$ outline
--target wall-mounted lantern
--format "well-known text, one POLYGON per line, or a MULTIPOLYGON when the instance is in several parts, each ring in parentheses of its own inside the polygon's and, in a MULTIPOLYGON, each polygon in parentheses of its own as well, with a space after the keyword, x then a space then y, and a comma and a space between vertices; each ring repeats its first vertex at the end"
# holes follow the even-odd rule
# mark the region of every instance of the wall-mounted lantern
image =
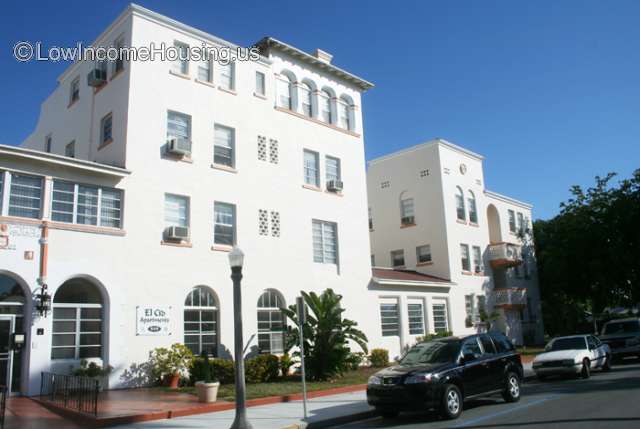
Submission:
POLYGON ((48 287, 46 284, 43 284, 41 288, 40 293, 37 297, 37 301, 36 308, 41 316, 46 318, 47 314, 51 309, 51 297, 47 291, 48 287))

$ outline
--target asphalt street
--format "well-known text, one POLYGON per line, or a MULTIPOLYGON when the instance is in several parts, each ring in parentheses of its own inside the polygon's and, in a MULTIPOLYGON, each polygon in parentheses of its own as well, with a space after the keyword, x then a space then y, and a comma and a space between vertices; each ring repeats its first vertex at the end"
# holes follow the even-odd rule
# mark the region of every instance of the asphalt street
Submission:
POLYGON ((632 360, 614 366, 611 372, 605 373, 594 370, 590 379, 553 379, 543 382, 533 381, 523 386, 522 397, 518 403, 508 404, 498 398, 493 398, 470 401, 465 404, 464 412, 459 419, 451 421, 443 420, 433 413, 419 413, 401 414, 398 418, 386 420, 379 417, 342 426, 343 429, 378 428, 400 428, 404 429, 421 428, 559 428, 563 429, 576 428, 640 428, 640 361, 632 360))

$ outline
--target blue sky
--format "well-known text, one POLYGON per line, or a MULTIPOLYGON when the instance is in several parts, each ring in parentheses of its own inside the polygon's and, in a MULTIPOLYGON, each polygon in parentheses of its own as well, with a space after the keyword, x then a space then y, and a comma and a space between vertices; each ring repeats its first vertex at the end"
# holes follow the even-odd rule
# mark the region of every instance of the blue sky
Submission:
MULTIPOLYGON (((241 45, 249 45, 268 34, 310 52, 318 47, 334 54, 334 63, 377 84, 363 99, 366 151, 369 159, 437 137, 441 137, 485 155, 485 180, 488 188, 534 204, 534 218, 548 218, 557 213, 559 202, 567 199, 569 186, 593 184, 593 176, 613 171, 628 177, 640 162, 640 1, 441 1, 391 2, 328 0, 307 5, 299 1, 200 2, 185 0, 177 1, 138 1, 144 6, 241 45)), ((12 58, 11 49, 18 40, 42 41, 45 46, 68 46, 80 41, 90 42, 127 6, 125 1, 91 2, 67 1, 63 2, 7 2, 3 7, 0 93, 4 102, 0 104, 1 144, 19 144, 35 126, 41 101, 55 88, 55 79, 67 66, 62 63, 18 63, 12 58)))

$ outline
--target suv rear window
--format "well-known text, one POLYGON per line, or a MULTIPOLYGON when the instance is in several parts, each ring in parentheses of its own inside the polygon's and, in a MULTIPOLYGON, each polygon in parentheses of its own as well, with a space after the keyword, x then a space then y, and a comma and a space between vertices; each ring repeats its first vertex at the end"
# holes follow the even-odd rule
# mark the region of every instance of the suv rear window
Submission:
POLYGON ((610 322, 606 324, 603 331, 603 335, 620 334, 633 333, 640 332, 640 321, 627 321, 625 322, 610 322))
POLYGON ((493 340, 496 347, 498 353, 504 353, 513 351, 515 348, 509 339, 505 336, 499 333, 490 333, 490 335, 493 340))

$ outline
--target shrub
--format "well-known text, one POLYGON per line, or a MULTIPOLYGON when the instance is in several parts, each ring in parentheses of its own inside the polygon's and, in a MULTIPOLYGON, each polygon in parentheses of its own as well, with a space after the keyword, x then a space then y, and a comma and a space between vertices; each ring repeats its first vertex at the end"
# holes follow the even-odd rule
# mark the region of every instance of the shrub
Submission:
POLYGON ((377 348, 372 350, 369 359, 372 367, 383 367, 388 366, 389 360, 389 355, 386 349, 377 348))
POLYGON ((73 375, 77 376, 88 377, 104 377, 108 375, 113 371, 113 367, 109 365, 103 368, 103 367, 94 362, 89 363, 83 359, 80 363, 80 367, 73 370, 73 375))
POLYGON ((151 351, 149 361, 152 371, 153 376, 158 380, 162 380, 167 377, 177 374, 184 376, 188 373, 189 369, 192 365, 193 355, 191 350, 184 345, 179 343, 175 343, 169 348, 160 347, 151 351))
POLYGON ((280 358, 280 368, 281 374, 284 378, 285 377, 290 374, 290 369, 294 364, 294 362, 292 358, 288 353, 284 353, 280 358))
POLYGON ((280 362, 277 356, 269 354, 262 354, 245 361, 245 378, 248 383, 259 383, 272 381, 278 378, 280 371, 280 362))
POLYGON ((365 354, 361 352, 357 352, 355 353, 351 353, 347 356, 346 361, 347 369, 352 370, 356 370, 362 365, 366 358, 365 354))
POLYGON ((206 352, 203 352, 199 358, 193 360, 190 370, 190 380, 192 384, 199 381, 202 381, 206 383, 210 383, 218 381, 213 369, 211 362, 206 352))
POLYGON ((230 384, 235 382, 234 373, 234 360, 214 358, 216 359, 206 359, 203 357, 199 357, 194 359, 189 369, 189 380, 191 385, 198 381, 202 381, 206 380, 206 366, 205 361, 208 361, 208 365, 210 376, 212 381, 218 381, 222 384, 230 384))

